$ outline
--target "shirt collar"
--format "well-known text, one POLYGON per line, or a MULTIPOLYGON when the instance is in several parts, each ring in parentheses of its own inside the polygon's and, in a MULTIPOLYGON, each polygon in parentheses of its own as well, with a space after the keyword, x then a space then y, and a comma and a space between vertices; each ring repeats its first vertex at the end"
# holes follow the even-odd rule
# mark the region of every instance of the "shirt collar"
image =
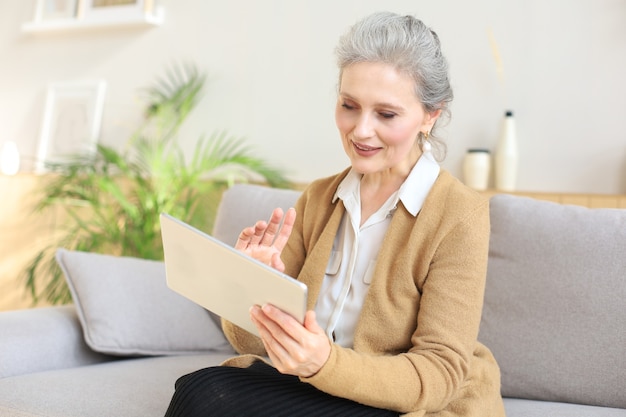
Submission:
POLYGON ((338 198, 344 201, 350 198, 358 198, 359 185, 362 175, 351 169, 346 176, 339 185, 333 197, 333 204, 338 198))
MULTIPOLYGON (((396 204, 398 200, 402 202, 408 212, 415 216, 420 210, 427 196, 435 182, 440 172, 440 167, 431 152, 425 152, 421 156, 398 191, 397 196, 396 204)), ((347 175, 339 185, 333 197, 333 204, 338 198, 345 201, 351 198, 359 199, 358 193, 360 180, 362 175, 351 169, 347 175)))

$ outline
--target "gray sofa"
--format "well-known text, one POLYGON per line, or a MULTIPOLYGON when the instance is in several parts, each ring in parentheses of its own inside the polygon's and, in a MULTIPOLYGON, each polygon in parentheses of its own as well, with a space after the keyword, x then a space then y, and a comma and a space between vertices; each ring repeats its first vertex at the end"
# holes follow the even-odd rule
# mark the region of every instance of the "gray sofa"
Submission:
MULTIPOLYGON (((498 194, 491 199, 492 234, 483 319, 479 338, 493 350, 502 370, 502 390, 508 417, 591 417, 626 416, 626 210, 590 209, 498 194)), ((218 326, 218 318, 166 288, 163 263, 150 261, 60 250, 57 255, 73 294, 74 305, 0 313, 0 416, 112 417, 163 416, 173 391, 174 380, 182 374, 219 363, 233 354, 218 326)), ((232 245, 242 227, 267 216, 275 206, 290 207, 298 196, 296 191, 277 190, 251 185, 236 185, 224 194, 215 224, 214 235, 232 245)))

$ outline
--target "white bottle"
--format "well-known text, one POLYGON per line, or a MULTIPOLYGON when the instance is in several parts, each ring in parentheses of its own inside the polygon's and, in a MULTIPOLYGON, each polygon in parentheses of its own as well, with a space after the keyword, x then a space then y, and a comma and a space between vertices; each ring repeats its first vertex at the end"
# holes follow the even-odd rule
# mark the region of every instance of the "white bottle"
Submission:
POLYGON ((491 168, 491 158, 489 150, 485 149, 472 148, 468 150, 463 159, 463 178, 466 185, 476 190, 486 190, 488 187, 490 170, 491 168))
POLYGON ((517 140, 516 135, 515 122, 512 111, 506 111, 500 138, 497 144, 495 159, 495 188, 502 191, 512 191, 516 190, 518 160, 517 140))

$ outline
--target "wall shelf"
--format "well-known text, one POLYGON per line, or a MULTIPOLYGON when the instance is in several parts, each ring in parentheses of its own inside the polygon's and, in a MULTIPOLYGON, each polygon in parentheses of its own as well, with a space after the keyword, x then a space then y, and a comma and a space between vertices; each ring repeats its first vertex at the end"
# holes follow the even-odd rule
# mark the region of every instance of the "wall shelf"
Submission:
POLYGON ((102 20, 83 20, 74 18, 43 21, 36 21, 24 23, 21 28, 22 32, 29 34, 78 31, 87 31, 97 29, 116 29, 128 27, 143 27, 147 28, 161 25, 164 20, 164 11, 162 7, 157 7, 154 12, 136 16, 123 16, 102 20))

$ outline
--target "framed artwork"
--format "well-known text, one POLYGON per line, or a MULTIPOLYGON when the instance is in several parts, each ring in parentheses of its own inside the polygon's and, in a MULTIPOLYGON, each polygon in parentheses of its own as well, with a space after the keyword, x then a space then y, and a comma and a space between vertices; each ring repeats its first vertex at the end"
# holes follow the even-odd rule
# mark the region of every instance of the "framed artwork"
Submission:
POLYGON ((97 149, 97 144, 100 131, 106 85, 104 80, 79 82, 55 83, 49 85, 47 92, 35 171, 40 173, 46 171, 46 165, 50 163, 63 163, 77 156, 86 157, 94 156, 97 149))
POLYGON ((62 19, 73 19, 77 17, 78 7, 79 0, 37 0, 36 4, 34 20, 37 22, 62 19))
POLYGON ((78 12, 78 17, 86 21, 96 22, 100 21, 123 20, 125 17, 130 19, 144 16, 153 12, 153 0, 80 0, 78 12))

